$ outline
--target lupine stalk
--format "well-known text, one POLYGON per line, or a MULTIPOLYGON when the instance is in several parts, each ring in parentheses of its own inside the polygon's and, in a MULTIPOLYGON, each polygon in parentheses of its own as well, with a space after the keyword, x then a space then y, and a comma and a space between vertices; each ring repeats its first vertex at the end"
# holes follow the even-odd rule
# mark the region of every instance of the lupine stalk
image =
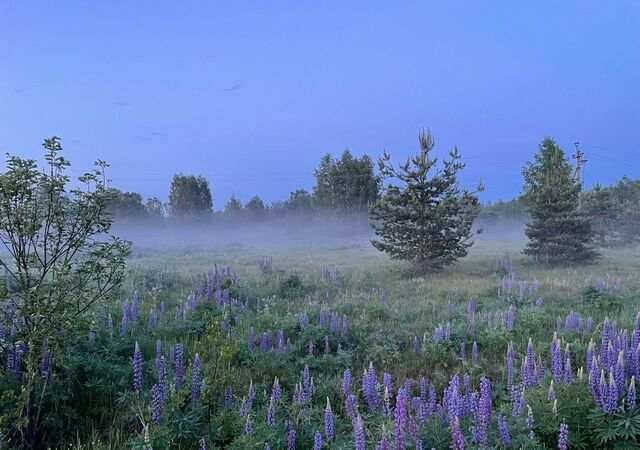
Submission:
POLYGON ((185 370, 184 345, 178 342, 175 347, 175 387, 178 391, 182 386, 184 382, 185 370))
POLYGON ((142 390, 143 384, 143 358, 141 350, 137 341, 136 340, 135 346, 133 362, 134 375, 133 386, 135 391, 139 391, 142 390))
POLYGON ((325 409, 324 422, 324 430, 326 439, 329 441, 333 440, 335 434, 334 421, 334 417, 329 400, 327 397, 327 404, 325 409))
POLYGON ((557 446, 558 450, 567 450, 568 448, 568 437, 569 431, 568 424, 567 424, 563 422, 560 426, 557 446))
POLYGON ((193 363, 192 389, 192 398, 191 396, 192 405, 195 405, 198 401, 200 397, 202 380, 201 382, 201 372, 202 366, 199 354, 196 353, 193 363))
POLYGON ((365 439, 365 435, 361 416, 357 416, 354 425, 354 450, 365 450, 366 444, 365 439))

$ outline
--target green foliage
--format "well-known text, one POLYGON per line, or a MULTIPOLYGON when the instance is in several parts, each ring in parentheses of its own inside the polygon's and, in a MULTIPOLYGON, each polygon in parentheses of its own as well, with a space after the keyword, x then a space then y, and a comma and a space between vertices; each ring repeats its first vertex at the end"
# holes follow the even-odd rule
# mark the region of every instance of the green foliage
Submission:
POLYGON ((359 213, 366 212, 369 205, 379 197, 381 181, 374 173, 374 166, 369 156, 365 155, 356 159, 347 148, 339 159, 335 159, 329 154, 324 155, 319 166, 315 171, 316 183, 313 190, 314 194, 314 200, 320 208, 330 209, 342 213, 359 213))
POLYGON ((592 247, 591 220, 579 211, 579 200, 581 185, 572 178, 572 171, 563 151, 552 138, 545 138, 540 145, 533 162, 528 162, 523 171, 525 184, 524 195, 531 218, 531 222, 527 224, 525 232, 530 241, 523 252, 533 257, 537 262, 547 264, 578 263, 587 263, 592 261, 599 255, 592 247))
POLYGON ((422 130, 419 135, 420 152, 408 160, 397 169, 390 163, 390 155, 386 153, 379 161, 379 168, 384 178, 400 182, 400 186, 392 184, 387 187, 382 197, 372 205, 370 212, 373 229, 380 239, 371 242, 378 250, 388 253, 392 258, 411 261, 414 271, 421 273, 440 270, 466 255, 469 247, 473 244, 471 227, 479 212, 479 203, 477 195, 459 187, 457 178, 458 172, 466 166, 460 160, 460 155, 455 147, 449 154, 451 159, 444 161, 442 169, 430 174, 437 162, 437 158, 429 158, 434 146, 433 138, 430 132, 422 130))
POLYGON ((169 202, 168 206, 170 215, 175 218, 202 218, 211 215, 213 205, 211 192, 208 181, 204 177, 190 175, 176 174, 173 178, 169 198, 169 202))
POLYGON ((584 193, 582 200, 582 209, 586 215, 592 219, 592 226, 596 242, 601 245, 623 245, 636 244, 640 242, 640 179, 633 180, 628 177, 624 177, 614 185, 607 187, 597 185, 592 189, 584 193))
POLYGON ((87 312, 97 303, 105 301, 117 289, 124 274, 125 260, 131 244, 118 238, 104 239, 112 224, 108 209, 113 199, 113 191, 106 188, 104 170, 107 164, 99 160, 94 171, 83 175, 77 180, 86 188, 70 188, 70 178, 64 174, 70 163, 60 155, 62 148, 59 137, 44 140, 45 156, 48 167, 39 171, 37 161, 9 155, 6 162, 7 170, 0 175, 0 238, 7 251, 0 259, 7 277, 7 290, 10 295, 2 309, 5 313, 5 322, 17 328, 11 344, 25 348, 25 379, 21 400, 15 404, 14 416, 20 418, 11 430, 11 434, 19 434, 23 445, 32 446, 44 399, 50 387, 50 380, 38 374, 38 363, 44 351, 49 351, 54 359, 65 352, 76 333, 86 330, 87 312))

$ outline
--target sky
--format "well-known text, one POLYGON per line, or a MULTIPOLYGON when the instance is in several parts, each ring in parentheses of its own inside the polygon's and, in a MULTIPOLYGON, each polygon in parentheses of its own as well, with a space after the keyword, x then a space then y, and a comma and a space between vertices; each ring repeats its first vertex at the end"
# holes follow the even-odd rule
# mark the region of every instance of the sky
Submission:
POLYGON ((504 1, 390 1, 166 2, 162 1, 52 2, 0 0, 0 152, 40 158, 42 139, 60 135, 74 176, 86 171, 98 157, 112 164, 107 173, 114 186, 167 200, 171 178, 176 172, 204 175, 211 183, 215 209, 221 209, 233 191, 244 202, 257 193, 268 202, 285 199, 293 189, 313 187, 313 171, 324 153, 340 154, 345 148, 377 158, 386 149, 398 163, 418 150, 418 130, 429 127, 436 139, 436 153, 443 156, 456 144, 467 164, 460 183, 472 189, 480 179, 486 184, 483 200, 509 199, 521 192, 521 166, 533 156, 541 139, 551 135, 570 154, 577 140, 586 156, 585 185, 610 184, 624 175, 640 178, 640 144, 636 133, 640 122, 640 1, 552 1, 522 2, 504 1))

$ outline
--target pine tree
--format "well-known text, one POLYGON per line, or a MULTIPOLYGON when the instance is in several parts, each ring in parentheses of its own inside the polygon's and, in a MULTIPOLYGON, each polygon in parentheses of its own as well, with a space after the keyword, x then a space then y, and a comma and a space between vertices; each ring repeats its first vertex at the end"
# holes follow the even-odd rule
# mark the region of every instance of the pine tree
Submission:
MULTIPOLYGON (((443 162, 442 167, 432 172, 438 159, 429 157, 434 145, 433 137, 429 131, 421 130, 419 134, 420 152, 396 168, 392 165, 390 156, 386 151, 378 163, 381 174, 385 180, 400 183, 388 185, 382 197, 371 207, 370 214, 373 229, 380 239, 371 241, 375 248, 389 254, 391 258, 410 261, 416 274, 439 270, 467 254, 468 249, 472 244, 472 225, 479 212, 479 201, 476 193, 460 188, 457 182, 457 173, 466 166, 460 160, 460 155, 456 147, 449 153, 450 159, 443 162)), ((478 191, 483 190, 480 184, 478 191)))
POLYGON ((588 262, 593 261, 598 255, 592 246, 591 220, 579 211, 579 202, 581 184, 573 179, 571 167, 562 149, 550 138, 545 138, 540 145, 533 162, 528 162, 523 171, 525 184, 524 195, 531 218, 531 222, 527 224, 525 232, 530 241, 523 252, 539 262, 549 264, 588 262))

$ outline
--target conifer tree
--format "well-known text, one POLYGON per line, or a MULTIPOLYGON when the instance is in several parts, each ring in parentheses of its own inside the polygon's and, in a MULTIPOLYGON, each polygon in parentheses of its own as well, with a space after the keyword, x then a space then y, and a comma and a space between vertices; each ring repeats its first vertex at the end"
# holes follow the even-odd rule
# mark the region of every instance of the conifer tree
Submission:
MULTIPOLYGON (((380 172, 384 179, 391 182, 380 199, 374 203, 370 211, 372 226, 379 239, 371 241, 374 247, 389 254, 391 258, 410 261, 416 274, 439 270, 467 254, 468 249, 473 243, 472 225, 479 212, 479 201, 476 193, 458 187, 457 174, 465 166, 456 147, 449 153, 450 159, 443 162, 442 167, 436 170, 437 159, 429 156, 435 144, 430 131, 421 130, 419 134, 420 152, 396 168, 392 165, 390 156, 386 151, 378 163, 380 172)), ((478 191, 483 190, 480 184, 478 191)))
POLYGON ((531 256, 540 263, 551 264, 589 262, 599 256, 592 246, 591 220, 580 212, 579 203, 581 184, 572 178, 572 169, 563 151, 552 138, 545 138, 539 146, 539 151, 532 162, 527 163, 523 170, 524 182, 524 195, 531 218, 531 222, 526 225, 525 232, 529 241, 523 253, 531 256))

